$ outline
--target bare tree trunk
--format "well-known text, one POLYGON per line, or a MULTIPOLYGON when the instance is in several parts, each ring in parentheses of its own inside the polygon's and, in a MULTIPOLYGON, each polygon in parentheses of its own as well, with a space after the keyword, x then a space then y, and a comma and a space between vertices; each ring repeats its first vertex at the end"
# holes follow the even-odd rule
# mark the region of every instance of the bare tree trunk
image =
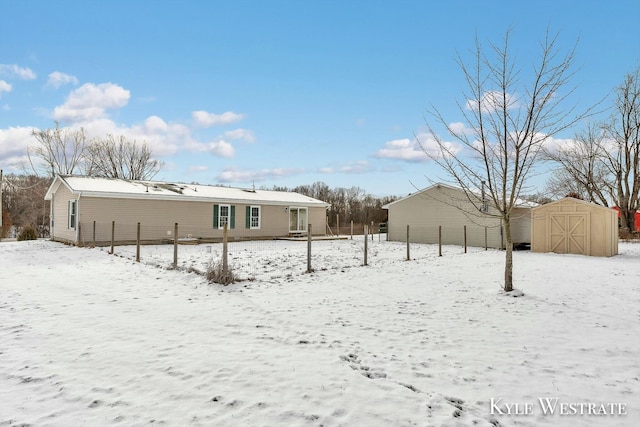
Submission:
POLYGON ((506 244, 505 248, 506 252, 505 260, 504 283, 504 291, 509 292, 513 290, 513 246, 511 232, 510 218, 508 216, 504 221, 504 227, 506 239, 506 244))

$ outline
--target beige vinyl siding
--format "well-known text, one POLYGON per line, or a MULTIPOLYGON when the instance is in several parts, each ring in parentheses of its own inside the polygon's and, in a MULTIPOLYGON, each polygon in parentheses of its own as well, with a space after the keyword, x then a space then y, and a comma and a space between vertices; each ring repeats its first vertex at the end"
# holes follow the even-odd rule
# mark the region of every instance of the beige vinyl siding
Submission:
MULTIPOLYGON (((69 229, 69 201, 73 200, 77 200, 77 196, 72 194, 66 186, 61 184, 55 193, 54 199, 51 205, 51 236, 53 240, 65 242, 75 242, 77 229, 69 229)), ((79 209, 79 203, 76 208, 79 209)), ((78 215, 75 220, 78 221, 78 215)))
POLYGON ((326 235, 326 220, 327 212, 326 208, 322 207, 308 207, 308 224, 312 224, 312 235, 326 235))
POLYGON ((439 187, 435 186, 409 197, 389 205, 389 240, 406 241, 406 226, 410 226, 410 241, 418 243, 438 243, 438 228, 442 225, 442 234, 443 244, 463 245, 464 241, 464 226, 467 225, 467 245, 483 247, 485 243, 485 226, 487 230, 487 242, 489 247, 499 248, 502 244, 500 229, 500 220, 490 215, 481 213, 466 197, 462 191, 443 186, 439 187))
MULTIPOLYGON (((229 202, 220 203, 196 201, 177 201, 106 198, 83 196, 81 200, 79 220, 81 227, 80 244, 88 244, 94 241, 93 221, 96 221, 95 240, 98 244, 111 241, 111 222, 116 221, 115 241, 135 242, 137 223, 141 222, 141 241, 156 241, 173 240, 174 224, 179 223, 178 238, 219 239, 223 238, 223 231, 214 226, 214 205, 227 205, 234 206, 234 228, 228 230, 230 239, 263 238, 289 235, 289 216, 287 206, 273 205, 240 204, 229 202), (248 206, 260 206, 260 229, 246 228, 246 211, 248 206)), ((309 219, 320 225, 320 230, 314 229, 313 234, 324 234, 324 221, 326 209, 323 207, 309 208, 309 219)))
POLYGON ((516 208, 512 210, 511 219, 511 227, 512 241, 514 244, 527 243, 531 242, 531 208, 516 208))

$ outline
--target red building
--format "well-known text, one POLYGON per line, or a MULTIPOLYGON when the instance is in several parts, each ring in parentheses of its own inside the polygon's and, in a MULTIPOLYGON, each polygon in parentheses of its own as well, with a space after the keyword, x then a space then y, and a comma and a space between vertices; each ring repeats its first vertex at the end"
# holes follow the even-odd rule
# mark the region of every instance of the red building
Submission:
MULTIPOLYGON (((635 224, 634 229, 636 231, 640 231, 640 211, 636 211, 635 215, 635 219, 634 224, 635 224)), ((618 219, 621 216, 619 208, 616 206, 615 205, 612 209, 616 210, 618 213, 618 219)))

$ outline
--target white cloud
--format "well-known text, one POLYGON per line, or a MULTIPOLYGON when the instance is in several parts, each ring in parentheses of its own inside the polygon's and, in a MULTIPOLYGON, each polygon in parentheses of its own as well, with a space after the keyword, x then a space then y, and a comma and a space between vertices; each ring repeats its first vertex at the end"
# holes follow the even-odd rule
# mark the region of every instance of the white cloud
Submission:
POLYGON ((406 138, 386 142, 383 148, 379 150, 375 153, 375 157, 381 158, 396 159, 411 162, 424 162, 430 159, 420 146, 417 141, 406 138))
POLYGON ((0 129, 0 169, 10 170, 18 170, 20 164, 26 161, 26 153, 27 147, 33 143, 31 133, 36 128, 28 127, 10 127, 6 129, 0 129))
MULTIPOLYGON (((431 157, 437 157, 441 156, 440 146, 433 136, 427 133, 418 134, 416 139, 411 140, 407 138, 389 141, 385 143, 385 146, 374 154, 374 157, 381 158, 395 159, 410 162, 425 162, 431 159, 431 157)), ((452 154, 455 155, 461 151, 461 147, 457 144, 450 142, 443 142, 444 147, 452 154)))
MULTIPOLYGON (((571 138, 565 138, 567 139, 550 137, 543 134, 536 134, 536 140, 543 141, 542 144, 543 148, 554 154, 559 154, 563 152, 569 152, 582 151, 584 148, 580 142, 571 138)), ((599 142, 609 151, 614 151, 615 147, 615 142, 608 140, 603 140, 599 142)))
POLYGON ((219 141, 212 142, 206 145, 207 147, 207 151, 217 156, 226 158, 230 158, 235 155, 235 151, 233 146, 229 143, 223 140, 217 140, 219 141))
POLYGON ((461 135, 464 134, 471 134, 475 131, 471 128, 468 128, 465 123, 459 122, 453 122, 448 125, 451 130, 457 134, 461 135))
POLYGON ((229 111, 225 112, 221 114, 210 113, 202 110, 192 112, 192 115, 195 125, 201 127, 205 127, 225 125, 237 122, 242 120, 246 116, 243 114, 239 114, 229 111))
POLYGON ((58 120, 69 121, 75 123, 88 121, 104 117, 106 114, 106 110, 120 108, 126 105, 130 98, 130 92, 118 85, 111 83, 96 84, 88 83, 71 92, 64 104, 55 108, 53 114, 54 119, 58 120))
POLYGON ((343 173, 346 174, 360 174, 365 173, 371 170, 371 167, 368 161, 364 160, 353 162, 347 165, 336 167, 324 167, 319 169, 319 172, 325 174, 343 173))
POLYGON ((248 182, 263 181, 268 179, 289 176, 301 173, 305 170, 297 168, 279 168, 255 170, 241 170, 230 168, 221 172, 216 178, 221 182, 248 182))
MULTIPOLYGON (((117 123, 109 117, 108 110, 116 110, 128 104, 131 93, 117 84, 109 83, 98 84, 88 83, 71 91, 63 104, 56 107, 53 112, 53 118, 64 123, 69 127, 82 128, 86 131, 87 139, 103 138, 110 134, 118 136, 122 135, 139 143, 146 142, 156 157, 166 157, 173 156, 180 152, 207 153, 217 157, 230 158, 235 156, 234 141, 255 142, 253 131, 241 128, 224 132, 220 135, 201 140, 197 139, 194 135, 193 123, 185 124, 167 121, 156 115, 149 116, 144 121, 132 124, 117 123)), ((215 118, 208 116, 209 123, 231 121, 243 116, 232 113, 226 113, 215 118)), ((61 74, 52 74, 51 82, 73 81, 72 76, 65 77, 61 74)), ((8 90, 11 86, 8 84, 0 86, 8 90)), ((21 149, 24 153, 27 144, 23 144, 21 149)))
POLYGON ((70 84, 77 85, 79 80, 74 76, 63 73, 57 71, 49 74, 47 83, 46 84, 47 87, 58 88, 64 85, 70 84))
POLYGON ((363 160, 361 161, 357 161, 345 166, 340 168, 340 172, 350 174, 360 174, 368 172, 370 170, 370 166, 369 161, 363 160))
POLYGON ((0 97, 2 96, 2 92, 11 92, 12 89, 12 85, 3 80, 0 80, 0 97))
POLYGON ((22 80, 32 80, 36 79, 36 75, 31 69, 27 68, 20 67, 15 64, 0 64, 0 75, 4 75, 10 77, 15 77, 22 80))
POLYGON ((255 142, 255 138, 253 132, 245 129, 240 128, 234 130, 228 131, 223 134, 223 138, 231 140, 243 140, 251 143, 255 142))
MULTIPOLYGON (((499 91, 488 91, 482 94, 480 101, 480 107, 483 113, 492 113, 501 109, 506 103, 506 108, 509 109, 518 108, 519 104, 516 98, 513 94, 506 94, 506 99, 503 99, 503 93, 499 91)), ((469 99, 466 103, 466 108, 473 111, 478 111, 478 100, 469 99)))

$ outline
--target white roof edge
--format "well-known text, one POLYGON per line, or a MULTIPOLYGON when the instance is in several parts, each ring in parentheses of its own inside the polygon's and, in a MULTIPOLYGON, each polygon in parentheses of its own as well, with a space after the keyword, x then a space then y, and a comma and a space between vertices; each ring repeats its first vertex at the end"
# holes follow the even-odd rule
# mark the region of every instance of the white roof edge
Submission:
POLYGON ((75 195, 105 198, 145 199, 173 201, 228 202, 247 204, 265 204, 289 206, 306 206, 329 207, 329 203, 299 193, 270 190, 249 190, 240 188, 198 184, 191 184, 163 181, 144 181, 97 177, 92 177, 72 175, 57 175, 45 195, 45 200, 51 200, 54 193, 62 182, 75 195), (85 182, 95 181, 97 185, 93 187, 73 186, 73 180, 81 180, 85 182), (177 187, 181 190, 192 190, 188 195, 169 190, 170 187, 177 187), (218 191, 228 194, 207 194, 207 190, 218 191), (241 197, 245 192, 256 195, 254 197, 241 197), (280 195, 290 195, 294 197, 277 197, 280 195), (200 188, 203 195, 195 194, 200 188), (271 197, 260 197, 260 193, 271 197), (104 189, 97 188, 102 184, 104 189), (232 193, 237 193, 237 197, 232 193), (144 187, 145 191, 141 191, 144 187))
POLYGON ((70 192, 73 192, 73 190, 63 178, 65 178, 64 177, 60 175, 56 175, 55 177, 44 196, 44 200, 52 200, 53 196, 53 194, 59 188, 60 184, 64 184, 70 192))
MULTIPOLYGON (((462 187, 456 187, 442 182, 438 182, 430 186, 417 191, 408 195, 404 197, 389 203, 382 206, 382 209, 389 209, 390 206, 430 190, 434 188, 438 188, 442 187, 454 190, 465 191, 462 187)), ((539 204, 534 202, 528 202, 521 199, 517 199, 514 205, 515 208, 534 208, 535 206, 539 206, 539 204)))
POLYGON ((572 197, 563 197, 563 198, 543 204, 539 204, 531 209, 537 209, 541 208, 564 201, 568 201, 567 200, 582 204, 595 206, 599 208, 611 210, 615 211, 613 207, 607 207, 583 200, 572 197))
POLYGON ((441 187, 445 187, 450 189, 459 190, 463 190, 460 188, 454 187, 450 185, 438 182, 430 186, 419 190, 406 196, 382 206, 382 209, 388 209, 390 206, 422 193, 427 191, 433 188, 441 187))
MULTIPOLYGON (((246 199, 236 198, 196 196, 172 195, 155 195, 151 193, 137 194, 128 193, 106 192, 84 191, 72 191, 83 196, 102 198, 142 199, 173 201, 183 201, 206 202, 210 202, 214 201, 222 203, 229 202, 233 202, 243 204, 259 204, 284 205, 288 206, 295 205, 305 205, 330 206, 330 204, 313 198, 307 201, 284 201, 260 199, 246 199)), ((290 193, 293 194, 300 194, 298 193, 290 193)))

